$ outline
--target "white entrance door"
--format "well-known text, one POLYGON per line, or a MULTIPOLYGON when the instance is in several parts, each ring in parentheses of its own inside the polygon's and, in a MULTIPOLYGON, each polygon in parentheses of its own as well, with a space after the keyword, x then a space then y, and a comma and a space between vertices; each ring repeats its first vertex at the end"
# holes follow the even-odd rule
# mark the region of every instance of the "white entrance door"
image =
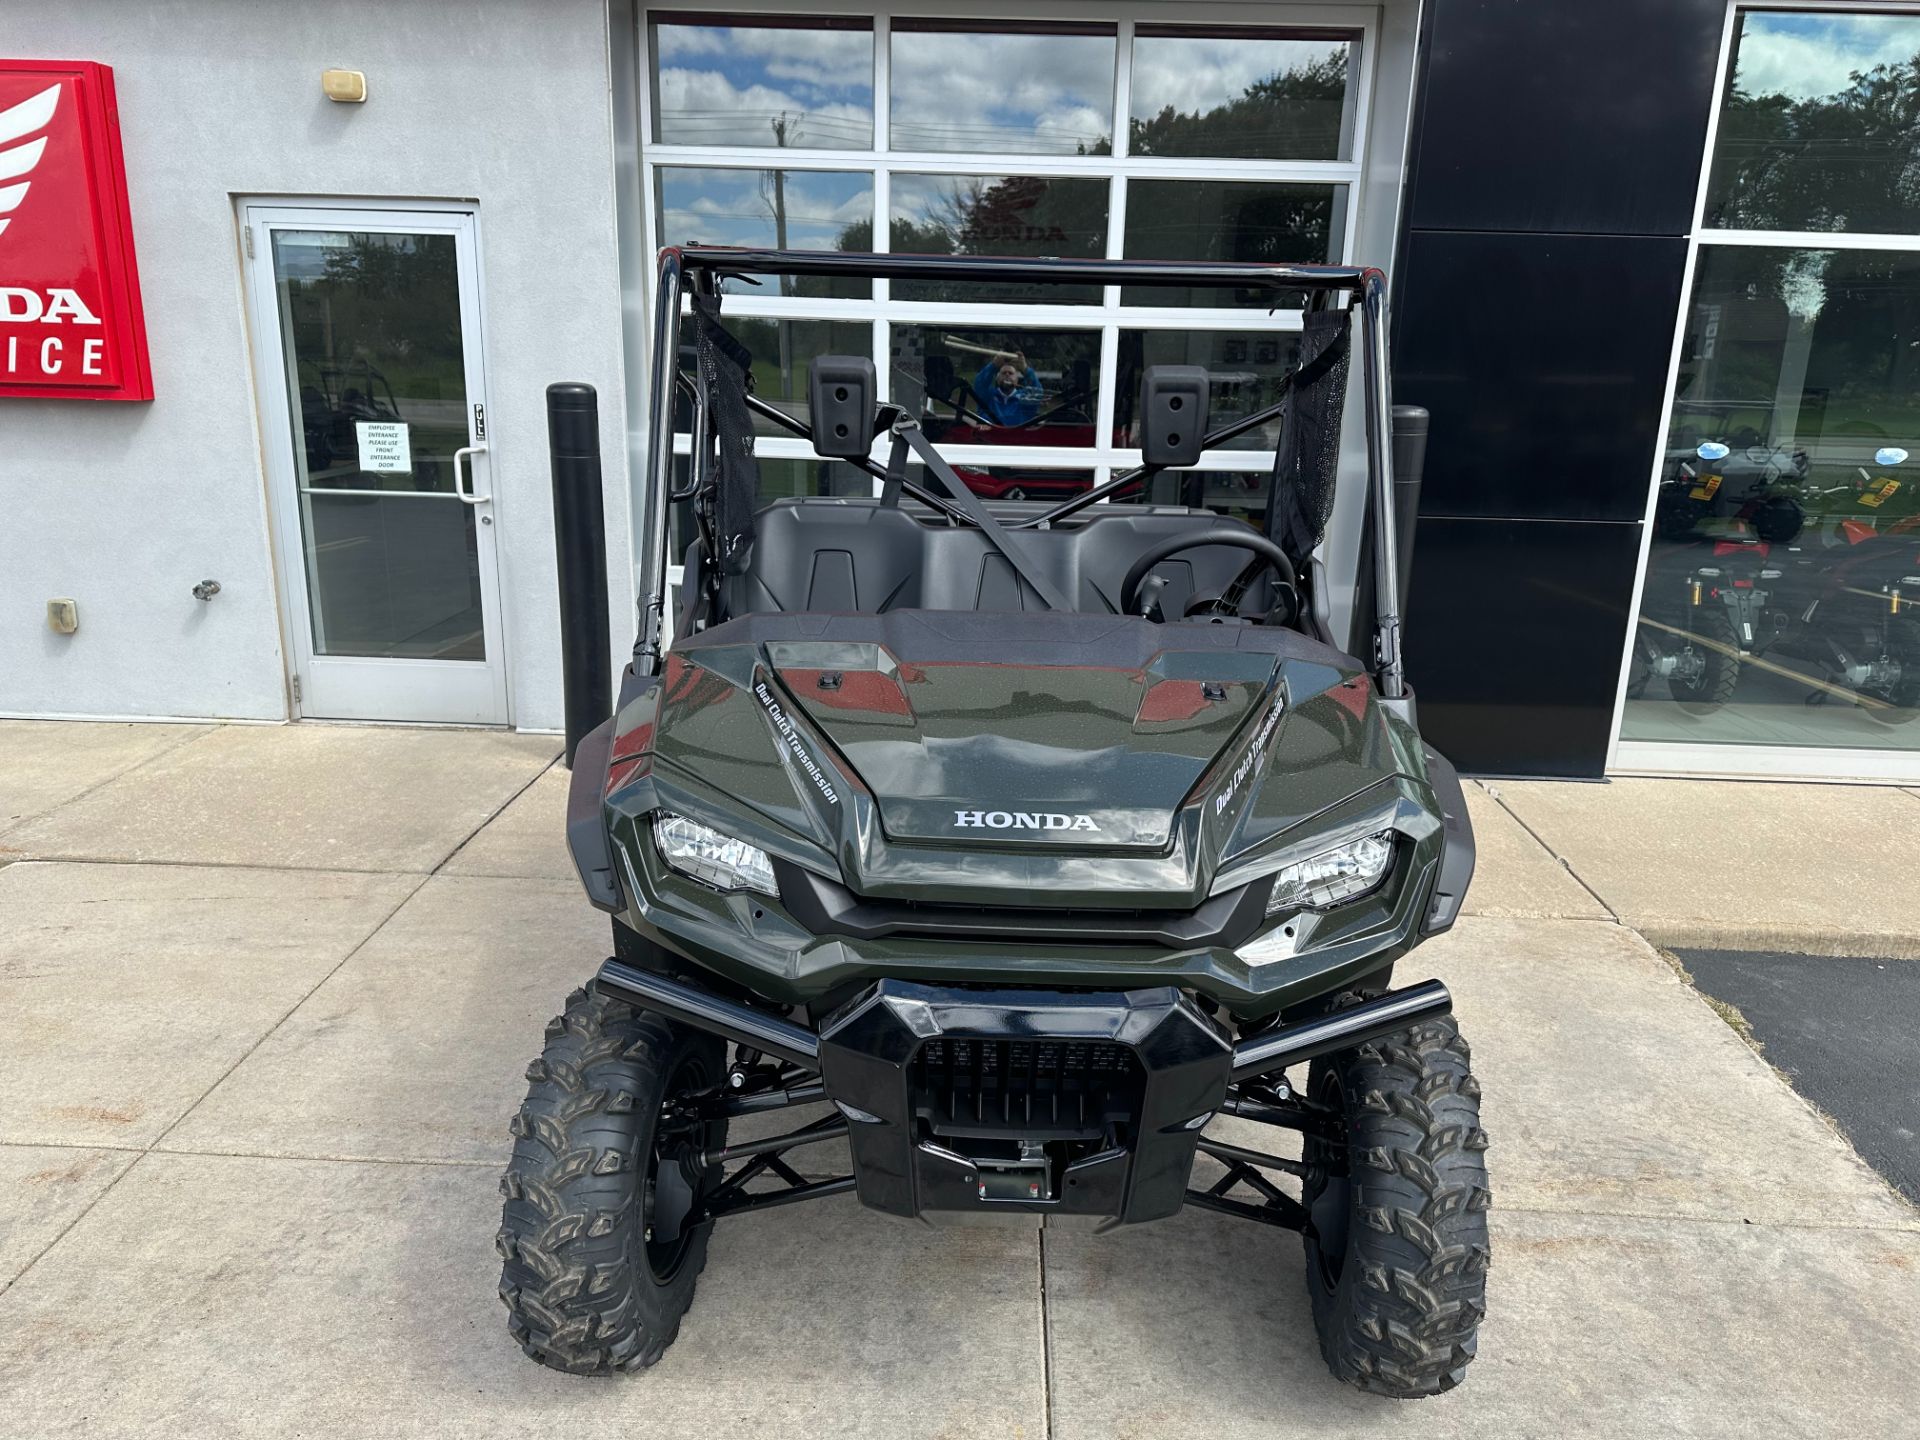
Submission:
POLYGON ((293 660, 295 713, 312 718, 505 724, 508 716, 499 609, 473 217, 466 211, 248 205, 244 212, 266 453, 293 660))

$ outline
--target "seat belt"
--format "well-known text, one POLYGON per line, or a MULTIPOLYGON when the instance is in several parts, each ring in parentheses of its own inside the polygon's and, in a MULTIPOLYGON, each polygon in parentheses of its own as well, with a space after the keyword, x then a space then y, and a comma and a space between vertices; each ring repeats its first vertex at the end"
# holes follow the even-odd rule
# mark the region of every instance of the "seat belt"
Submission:
POLYGON ((1011 536, 986 509, 979 496, 966 485, 926 438, 917 423, 909 419, 896 423, 894 430, 896 440, 904 438, 970 521, 974 523, 1009 562, 1018 575, 1051 610, 1071 613, 1075 607, 1033 564, 1030 558, 1017 548, 1011 536))
POLYGON ((893 437, 880 499, 883 508, 897 508, 904 482, 908 448, 905 437, 896 430, 893 437))

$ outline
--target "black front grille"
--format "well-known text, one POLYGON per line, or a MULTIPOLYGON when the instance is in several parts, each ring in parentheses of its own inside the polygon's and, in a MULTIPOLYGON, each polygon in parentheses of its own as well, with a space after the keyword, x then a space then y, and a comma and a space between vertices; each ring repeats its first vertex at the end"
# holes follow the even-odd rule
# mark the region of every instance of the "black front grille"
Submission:
POLYGON ((1082 909, 937 902, 859 897, 843 885, 777 859, 773 862, 784 907, 813 934, 841 934, 863 938, 912 937, 990 941, 1013 939, 1031 943, 1196 948, 1210 944, 1237 945, 1251 935, 1263 918, 1268 885, 1263 881, 1210 897, 1195 909, 1082 909))
POLYGON ((1109 1042, 1059 1039, 1005 1040, 950 1037, 926 1041, 911 1062, 908 1075, 914 1113, 937 1136, 980 1136, 1016 1133, 1032 1138, 1101 1138, 1112 1126, 1128 1124, 1138 1110, 1144 1077, 1138 1059, 1129 1047, 1109 1042))

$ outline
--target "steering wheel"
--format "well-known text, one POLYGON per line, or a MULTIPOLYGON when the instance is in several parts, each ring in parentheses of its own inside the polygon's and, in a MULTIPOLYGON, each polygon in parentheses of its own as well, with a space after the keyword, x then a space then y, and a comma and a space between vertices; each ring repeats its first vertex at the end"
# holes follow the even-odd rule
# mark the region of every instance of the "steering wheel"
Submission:
MULTIPOLYGON (((1120 609, 1123 614, 1140 613, 1141 589, 1151 570, 1166 559, 1188 550, 1210 546, 1224 546, 1253 552, 1254 557, 1219 596, 1206 601, 1197 609, 1223 617, 1236 617, 1247 590, 1264 571, 1274 571, 1280 594, 1267 619, 1280 624, 1290 623, 1298 614, 1297 572, 1288 556, 1274 541, 1244 526, 1222 527, 1200 533, 1170 536, 1150 546, 1133 562, 1120 587, 1120 609)), ((1188 614, 1196 613, 1196 607, 1190 606, 1188 614)))

